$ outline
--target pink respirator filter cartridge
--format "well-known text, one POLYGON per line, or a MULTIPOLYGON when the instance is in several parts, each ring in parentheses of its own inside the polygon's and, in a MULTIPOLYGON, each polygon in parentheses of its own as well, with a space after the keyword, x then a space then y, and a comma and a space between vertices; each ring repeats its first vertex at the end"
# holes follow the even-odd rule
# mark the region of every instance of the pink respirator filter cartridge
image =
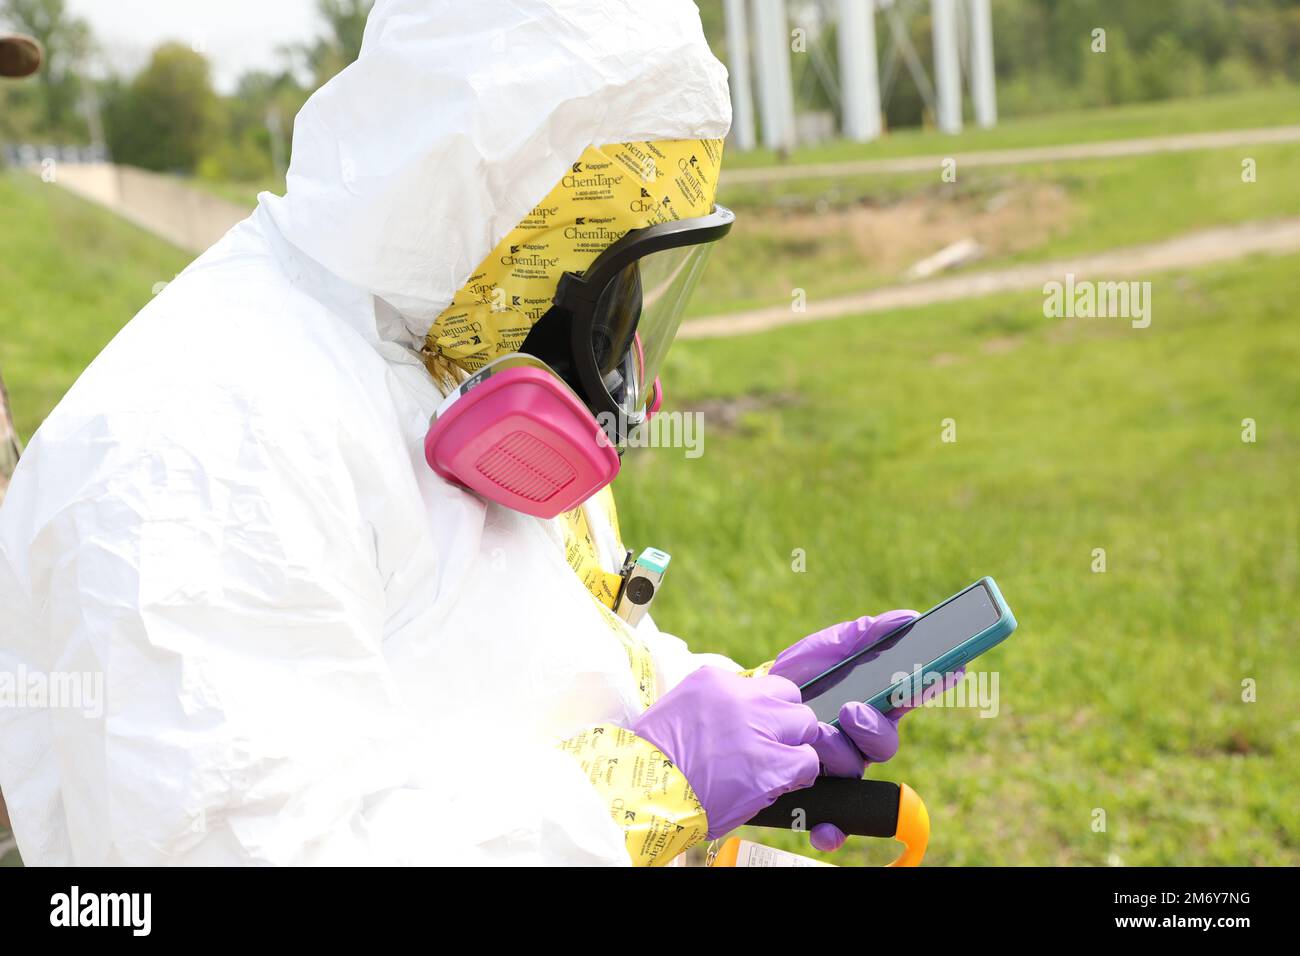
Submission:
POLYGON ((460 396, 437 415, 425 438, 425 460, 437 474, 517 511, 549 519, 576 507, 615 478, 619 469, 619 456, 586 406, 556 377, 539 368, 521 366, 493 375, 460 396))

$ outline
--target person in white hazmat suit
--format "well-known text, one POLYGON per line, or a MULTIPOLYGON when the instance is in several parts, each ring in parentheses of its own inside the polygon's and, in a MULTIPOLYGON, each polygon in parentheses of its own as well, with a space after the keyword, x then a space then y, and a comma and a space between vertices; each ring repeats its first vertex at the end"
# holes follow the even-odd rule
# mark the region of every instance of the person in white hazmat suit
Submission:
MULTIPOLYGON (((726 231, 730 216, 712 201, 730 112, 726 80, 688 0, 441 0, 378 0, 358 60, 315 94, 297 118, 286 196, 262 195, 257 210, 181 274, 93 362, 31 440, 0 513, 0 669, 13 705, 0 708, 0 781, 21 853, 28 864, 668 863, 694 842, 727 832, 784 792, 811 784, 819 771, 852 776, 897 748, 895 725, 873 711, 842 714, 843 731, 816 722, 793 683, 828 652, 844 655, 906 617, 863 618, 810 636, 754 672, 718 656, 695 654, 646 618, 632 628, 610 611, 624 555, 608 489, 617 461, 598 411, 642 421, 661 395, 653 376, 681 309, 650 275, 645 249, 694 252, 726 231), (608 267, 613 279, 584 299, 580 281, 608 267), (571 344, 577 322, 598 345, 571 344)), ((679 256, 666 282, 699 278, 694 259, 679 256)), ((830 849, 844 837, 824 830, 813 842, 830 849)))

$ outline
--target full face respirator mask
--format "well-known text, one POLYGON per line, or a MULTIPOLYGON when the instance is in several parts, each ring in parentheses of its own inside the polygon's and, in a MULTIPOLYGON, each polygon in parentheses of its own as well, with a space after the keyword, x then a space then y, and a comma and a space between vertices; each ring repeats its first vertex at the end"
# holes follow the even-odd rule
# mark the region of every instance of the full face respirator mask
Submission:
POLYGON ((574 508, 613 480, 620 468, 620 451, 633 431, 647 422, 663 403, 658 371, 680 324, 686 304, 703 271, 713 244, 729 232, 735 217, 730 210, 716 204, 707 215, 664 222, 629 231, 598 255, 587 269, 562 273, 549 307, 528 332, 518 350, 487 362, 451 391, 435 413, 425 440, 425 460, 438 475, 520 512, 548 519, 574 508))

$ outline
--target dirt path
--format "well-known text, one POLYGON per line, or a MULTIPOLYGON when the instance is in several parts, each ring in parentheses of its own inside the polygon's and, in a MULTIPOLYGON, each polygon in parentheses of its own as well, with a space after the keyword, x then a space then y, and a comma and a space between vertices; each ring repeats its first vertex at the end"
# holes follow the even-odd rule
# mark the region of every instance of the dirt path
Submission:
POLYGON ((958 169, 983 166, 1018 165, 1046 162, 1127 156, 1266 144, 1300 142, 1300 125, 1285 126, 1219 131, 1038 147, 920 156, 787 165, 727 171, 723 178, 724 185, 764 183, 815 178, 932 171, 938 169, 946 158, 956 158, 958 169))
POLYGON ((1071 272, 1079 279, 1109 280, 1127 277, 1147 278, 1159 272, 1224 262, 1255 254, 1284 254, 1300 252, 1300 217, 1201 230, 1161 242, 1110 250, 1099 254, 954 275, 946 278, 893 286, 823 300, 809 299, 803 312, 794 312, 788 304, 750 311, 686 321, 677 335, 682 339, 716 338, 759 332, 778 327, 891 309, 910 308, 1003 292, 1038 288, 1071 272))

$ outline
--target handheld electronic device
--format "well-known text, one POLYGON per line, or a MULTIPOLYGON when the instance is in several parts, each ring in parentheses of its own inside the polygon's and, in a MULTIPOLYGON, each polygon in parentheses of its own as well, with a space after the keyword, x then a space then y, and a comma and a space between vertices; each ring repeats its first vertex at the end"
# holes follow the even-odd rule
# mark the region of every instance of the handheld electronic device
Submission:
POLYGON ((841 706, 851 701, 864 701, 886 714, 904 702, 919 702, 927 675, 942 675, 956 670, 1010 636, 1017 623, 992 577, 985 577, 800 687, 803 700, 822 721, 836 726, 841 706))
POLYGON ((630 559, 623 571, 624 581, 615 604, 615 613, 635 627, 646 614, 661 585, 671 560, 670 555, 656 548, 646 548, 633 564, 630 559))

